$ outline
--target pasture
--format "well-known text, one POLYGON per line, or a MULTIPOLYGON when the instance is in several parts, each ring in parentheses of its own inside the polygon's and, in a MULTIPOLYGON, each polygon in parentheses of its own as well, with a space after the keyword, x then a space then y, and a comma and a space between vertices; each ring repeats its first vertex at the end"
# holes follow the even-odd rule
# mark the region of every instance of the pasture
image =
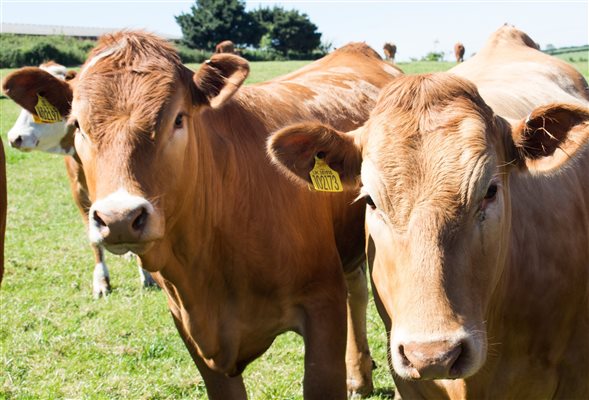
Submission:
MULTIPOLYGON (((164 294, 159 289, 140 289, 136 263, 107 253, 113 292, 108 298, 97 300, 92 299, 91 280, 93 261, 82 220, 71 198, 62 157, 38 153, 22 153, 7 147, 8 207, 5 259, 5 276, 0 295, 0 398, 15 399, 35 398, 158 399, 206 398, 204 385, 168 313, 164 294)), ((289 399, 302 397, 303 355, 303 340, 292 332, 279 337, 269 351, 245 370, 244 378, 251 399, 289 399)), ((394 390, 386 359, 386 334, 371 300, 368 319, 369 340, 373 356, 378 366, 374 373, 376 392, 371 399, 393 398, 394 390)), ((305 61, 251 63, 251 73, 247 83, 260 82, 304 66, 305 61)), ((3 141, 18 114, 20 108, 4 97, 0 101, 0 130, 3 141)), ((398 64, 407 74, 449 69, 454 63, 420 63, 398 64)), ((586 64, 578 67, 587 78, 589 74, 586 64)), ((0 74, 4 77, 8 71, 3 69, 0 74)))

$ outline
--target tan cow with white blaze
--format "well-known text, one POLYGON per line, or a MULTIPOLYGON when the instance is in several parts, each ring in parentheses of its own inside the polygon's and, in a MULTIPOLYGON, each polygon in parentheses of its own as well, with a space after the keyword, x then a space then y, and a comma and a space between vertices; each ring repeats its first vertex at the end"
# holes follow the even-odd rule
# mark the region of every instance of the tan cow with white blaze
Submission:
MULTIPOLYGON (((71 108, 72 94, 69 85, 65 82, 74 78, 76 73, 57 63, 51 61, 36 67, 25 67, 12 72, 4 80, 2 86, 6 95, 22 107, 17 120, 7 134, 10 146, 23 152, 36 151, 63 155, 72 196, 87 226, 88 220, 88 211, 91 205, 89 200, 85 177, 74 148, 74 127, 65 124, 71 108)), ((100 246, 92 245, 95 260, 92 283, 94 297, 106 296, 111 291, 110 276, 103 251, 100 246)), ((148 272, 139 267, 139 275, 143 286, 156 285, 148 272)))
POLYGON ((216 54, 195 73, 182 65, 176 51, 165 41, 143 32, 125 32, 103 37, 76 78, 70 121, 77 126, 75 148, 82 162, 91 201, 89 236, 93 242, 115 253, 135 252, 167 293, 169 307, 179 331, 205 381, 209 397, 223 399, 247 397, 241 375, 246 366, 264 352, 279 334, 292 329, 302 335, 305 342, 304 394, 306 398, 346 398, 346 363, 349 393, 372 391, 371 373, 372 365, 366 338, 365 316, 367 296, 364 265, 363 205, 351 205, 353 194, 325 196, 295 186, 276 170, 266 155, 265 142, 270 132, 297 121, 318 120, 348 131, 364 123, 380 89, 399 73, 364 44, 350 44, 292 74, 261 84, 240 88, 249 71, 248 62, 232 54, 216 54), (346 349, 346 281, 350 303, 347 352, 346 349))
POLYGON ((389 333, 390 353, 396 386, 403 398, 462 398, 485 399, 510 398, 589 398, 589 103, 583 78, 565 64, 528 47, 523 33, 505 26, 491 38, 492 47, 478 54, 508 54, 509 47, 517 52, 502 60, 504 74, 511 62, 518 68, 526 57, 530 77, 504 85, 500 76, 491 79, 493 69, 480 73, 492 87, 481 81, 479 88, 465 78, 446 73, 400 77, 384 89, 367 123, 350 135, 316 123, 299 124, 277 132, 269 142, 269 151, 288 173, 308 182, 309 156, 321 152, 326 163, 340 173, 343 183, 352 189, 361 178, 361 194, 367 204, 366 225, 371 238, 368 245, 374 259, 372 275, 378 307, 389 333), (533 106, 531 113, 516 120, 504 118, 494 110, 495 106, 512 112, 533 106), (568 99, 568 103, 537 104, 568 99))

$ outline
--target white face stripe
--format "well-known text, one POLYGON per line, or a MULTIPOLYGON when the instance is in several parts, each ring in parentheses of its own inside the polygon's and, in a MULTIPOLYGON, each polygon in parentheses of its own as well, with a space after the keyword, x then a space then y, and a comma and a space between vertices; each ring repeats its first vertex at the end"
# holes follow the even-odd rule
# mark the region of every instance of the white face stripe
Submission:
POLYGON ((113 46, 103 51, 95 56, 87 63, 83 69, 80 74, 80 78, 92 67, 100 60, 109 56, 113 54, 127 45, 127 40, 124 38, 118 42, 113 46))

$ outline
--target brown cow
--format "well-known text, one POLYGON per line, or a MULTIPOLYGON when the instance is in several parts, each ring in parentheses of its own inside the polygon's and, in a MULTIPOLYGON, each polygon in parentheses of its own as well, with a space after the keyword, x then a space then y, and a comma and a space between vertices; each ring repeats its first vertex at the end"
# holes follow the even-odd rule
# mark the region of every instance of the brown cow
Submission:
MULTIPOLYGON (((21 151, 30 151, 34 150, 54 154, 63 155, 72 194, 74 201, 87 225, 90 204, 84 175, 74 150, 74 130, 72 126, 67 126, 65 121, 70 111, 72 95, 69 87, 65 82, 75 78, 75 72, 69 71, 63 66, 51 61, 42 64, 38 67, 27 67, 16 70, 7 76, 3 83, 3 89, 7 96, 23 107, 16 121, 7 134, 10 146, 21 151), (63 95, 45 99, 48 103, 59 111, 55 119, 41 121, 35 109, 39 101, 38 95, 46 93, 52 94, 53 90, 47 89, 56 86, 60 88, 63 95)), ((94 297, 106 296, 111 291, 110 276, 106 263, 103 250, 98 246, 92 245, 94 256, 94 266, 92 284, 94 297)), ((139 268, 141 282, 143 286, 156 285, 148 272, 139 268)))
POLYGON ((464 59, 465 49, 463 44, 459 42, 457 42, 454 46, 454 52, 457 64, 458 63, 460 63, 464 61, 464 59))
POLYGON ((235 46, 233 42, 229 40, 225 40, 217 44, 215 48, 215 53, 227 53, 234 54, 236 53, 235 48, 235 46))
POLYGON ((292 74, 262 84, 240 88, 250 69, 245 59, 229 54, 216 54, 195 73, 183 66, 175 50, 165 41, 141 32, 125 32, 103 37, 76 79, 70 122, 76 126, 75 148, 81 159, 91 201, 89 234, 91 241, 115 253, 134 251, 168 294, 168 305, 181 335, 203 377, 210 398, 244 398, 246 394, 240 372, 267 349, 278 334, 292 329, 302 335, 305 342, 304 394, 308 398, 346 398, 346 363, 348 367, 348 391, 364 393, 371 391, 371 363, 365 333, 366 281, 360 266, 364 264, 363 206, 351 205, 352 195, 322 196, 293 184, 275 169, 265 154, 265 142, 269 132, 299 120, 318 120, 344 130, 358 127, 367 117, 381 87, 400 74, 364 44, 350 44, 292 74), (346 352, 346 279, 350 298, 349 344, 346 352))
MULTIPOLYGON (((500 78, 489 82, 497 90, 485 91, 489 97, 480 96, 474 84, 461 77, 446 73, 400 77, 384 89, 368 121, 351 136, 321 125, 305 124, 283 129, 270 140, 270 150, 296 177, 308 180, 305 155, 321 152, 326 163, 339 171, 343 182, 351 186, 361 177, 361 193, 367 204, 366 226, 370 236, 369 251, 376 251, 372 273, 377 303, 389 334, 391 362, 401 398, 589 398, 589 234, 589 97, 572 84, 583 78, 559 61, 546 62, 545 55, 525 52, 523 36, 511 30, 509 43, 515 60, 527 57, 529 80, 537 84, 533 93, 524 81, 521 87, 506 80, 500 91, 500 78), (519 110, 543 100, 572 99, 573 104, 557 103, 537 107, 520 120, 508 120, 494 112, 493 103, 519 110)), ((502 29, 491 38, 495 46, 503 46, 497 39, 506 32, 502 29)))
POLYGON ((4 271, 4 249, 5 233, 6 223, 7 201, 6 174, 6 167, 4 150, 2 141, 0 139, 0 285, 2 282, 4 271))
POLYGON ((397 49, 397 46, 393 43, 388 43, 388 42, 384 44, 383 49, 385 57, 385 60, 394 63, 395 61, 395 57, 397 49))

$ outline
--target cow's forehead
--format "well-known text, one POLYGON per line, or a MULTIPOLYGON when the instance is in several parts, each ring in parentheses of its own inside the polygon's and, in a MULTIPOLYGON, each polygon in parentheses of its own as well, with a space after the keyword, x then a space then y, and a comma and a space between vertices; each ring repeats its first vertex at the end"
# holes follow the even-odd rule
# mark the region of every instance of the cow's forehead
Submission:
MULTIPOLYGON (((451 99, 444 97, 440 102, 423 97, 423 103, 416 105, 415 109, 407 109, 402 99, 384 100, 389 106, 377 108, 373 113, 365 131, 363 150, 363 161, 362 178, 368 192, 381 200, 380 205, 399 229, 403 231, 416 207, 431 207, 448 212, 458 212, 476 196, 480 180, 484 186, 494 168, 495 160, 492 148, 489 144, 489 132, 492 128, 489 116, 485 109, 473 103, 472 96, 457 96, 451 99)), ((412 95, 425 96, 422 92, 410 91, 412 95)), ((391 91, 390 96, 399 95, 391 91)))
POLYGON ((94 52, 80 74, 75 90, 73 110, 83 118, 93 134, 101 135, 113 130, 113 124, 126 127, 129 132, 133 131, 151 133, 156 129, 162 109, 167 105, 178 88, 178 80, 181 66, 170 48, 170 57, 165 57, 165 52, 155 51, 148 46, 139 46, 127 37, 123 37, 110 45, 94 52))

